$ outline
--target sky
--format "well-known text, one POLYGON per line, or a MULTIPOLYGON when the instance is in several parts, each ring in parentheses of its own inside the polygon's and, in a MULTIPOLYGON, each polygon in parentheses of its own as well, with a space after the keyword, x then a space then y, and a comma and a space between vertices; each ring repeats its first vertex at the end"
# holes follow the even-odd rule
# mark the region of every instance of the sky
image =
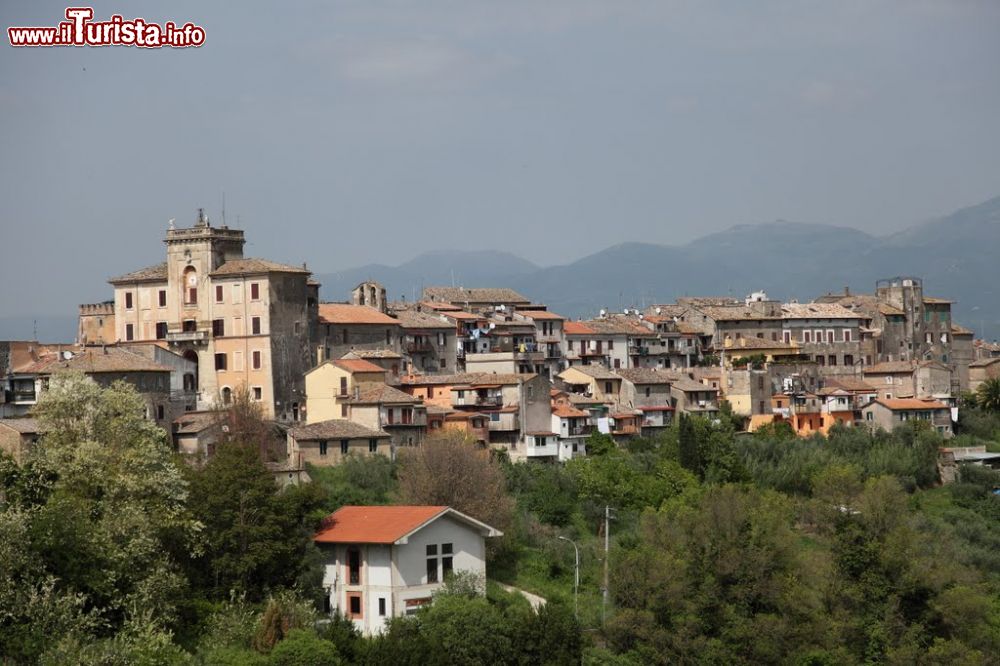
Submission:
MULTIPOLYGON (((730 226, 778 219, 849 226, 880 235, 1000 195, 1000 2, 971 0, 629 1, 556 0, 420 2, 93 3, 96 20, 118 13, 155 22, 197 23, 207 30, 203 47, 187 49, 88 48, 14 49, 4 39, 0 54, 0 315, 75 314, 75 305, 111 297, 106 278, 162 261, 168 219, 188 227, 200 206, 220 225, 224 195, 226 223, 247 230, 246 253, 329 272, 370 263, 399 264, 428 249, 491 249, 508 250, 541 265, 565 263, 625 240, 678 244, 730 226)), ((3 26, 57 25, 67 5, 33 0, 0 4, 3 26)))

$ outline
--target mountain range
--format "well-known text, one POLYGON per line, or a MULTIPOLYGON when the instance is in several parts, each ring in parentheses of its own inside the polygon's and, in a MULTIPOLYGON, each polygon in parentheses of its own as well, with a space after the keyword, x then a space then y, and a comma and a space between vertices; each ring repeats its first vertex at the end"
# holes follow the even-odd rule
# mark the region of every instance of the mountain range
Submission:
MULTIPOLYGON (((372 264, 333 273, 317 273, 323 299, 334 301, 349 299, 350 290, 360 282, 371 278, 385 284, 391 300, 418 298, 424 286, 451 285, 470 287, 507 286, 567 317, 589 317, 604 307, 611 310, 667 302, 684 295, 715 295, 741 297, 761 289, 774 299, 807 301, 831 291, 873 292, 877 279, 905 275, 922 277, 926 294, 955 300, 954 319, 987 339, 1000 339, 1000 201, 999 197, 885 236, 875 236, 853 228, 782 221, 738 225, 682 245, 621 243, 564 265, 542 267, 503 250, 426 252, 399 266, 372 264)), ((0 317, 0 338, 28 339, 36 330, 39 339, 64 342, 76 337, 76 317, 68 314, 36 317, 0 317)))
POLYGON ((565 265, 541 267, 505 251, 439 251, 424 253, 399 266, 369 265, 336 273, 318 274, 324 300, 344 300, 357 283, 372 278, 386 286, 391 300, 418 298, 423 286, 452 285, 469 287, 508 286, 568 317, 594 316, 602 307, 612 310, 673 301, 679 295, 720 295, 741 298, 754 291, 765 290, 770 298, 808 300, 831 291, 873 292, 877 279, 905 275, 921 277, 927 295, 953 299, 955 320, 991 339, 1000 337, 1000 197, 886 236, 875 236, 853 228, 780 221, 758 224, 742 224, 679 246, 624 242, 565 265))

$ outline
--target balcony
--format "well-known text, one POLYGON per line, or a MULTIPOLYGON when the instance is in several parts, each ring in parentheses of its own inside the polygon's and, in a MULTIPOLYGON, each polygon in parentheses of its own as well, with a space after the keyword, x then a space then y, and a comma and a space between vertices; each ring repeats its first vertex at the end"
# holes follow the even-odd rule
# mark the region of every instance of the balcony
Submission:
POLYGON ((579 351, 579 357, 603 357, 605 354, 602 349, 586 347, 579 351))
POLYGON ((427 423, 426 415, 414 415, 409 421, 399 420, 390 421, 383 415, 382 427, 385 428, 410 427, 426 427, 427 423))
POLYGON ((545 357, 545 353, 539 350, 523 351, 516 350, 512 352, 514 360, 531 361, 540 361, 545 357))
POLYGON ((649 347, 638 345, 629 345, 628 350, 629 356, 644 356, 649 355, 650 351, 649 347))
POLYGON ((632 424, 626 425, 617 425, 612 428, 612 434, 617 435, 622 435, 639 434, 639 426, 632 424))
POLYGON ((553 344, 546 349, 545 354, 545 358, 550 359, 557 359, 562 357, 562 351, 557 345, 553 344))
POLYGON ((503 405, 502 397, 498 395, 492 396, 467 395, 460 398, 455 392, 452 397, 452 406, 470 406, 493 407, 499 407, 503 405))
POLYGON ((431 342, 410 342, 406 344, 406 351, 411 354, 418 353, 428 353, 434 350, 431 342))
POLYGON ((488 431, 512 431, 519 430, 518 420, 516 413, 501 413, 498 420, 488 420, 488 431))
POLYGON ((567 436, 572 437, 585 436, 589 436, 593 429, 593 426, 588 425, 584 426, 577 426, 571 427, 567 429, 567 436))
POLYGON ((30 390, 17 389, 10 391, 10 402, 14 404, 35 403, 36 401, 36 393, 33 388, 30 390))
POLYGON ((203 330, 198 330, 194 331, 184 331, 168 332, 166 335, 167 342, 171 344, 192 343, 199 344, 206 343, 209 337, 208 332, 203 330))
POLYGON ((543 445, 538 445, 534 444, 535 439, 529 439, 529 442, 526 447, 526 453, 527 457, 556 457, 559 452, 559 448, 558 441, 554 438, 552 438, 553 442, 543 445))

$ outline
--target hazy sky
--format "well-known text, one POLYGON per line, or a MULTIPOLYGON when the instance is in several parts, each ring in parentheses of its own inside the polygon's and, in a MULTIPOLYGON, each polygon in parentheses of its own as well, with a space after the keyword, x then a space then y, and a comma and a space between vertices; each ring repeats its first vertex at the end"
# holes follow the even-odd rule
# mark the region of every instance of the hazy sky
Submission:
MULTIPOLYGON (((505 249, 542 264, 563 263, 620 241, 677 243, 739 223, 784 219, 855 226, 878 234, 1000 194, 1000 2, 989 0, 647 2, 612 1, 366 2, 94 3, 96 19, 117 13, 161 23, 192 21, 207 28, 207 44, 197 49, 76 48, 26 49, 0 49, 0 315, 75 312, 75 304, 109 298, 106 278, 163 260, 162 237, 170 217, 188 225, 202 205, 219 224, 223 190, 229 224, 248 231, 247 253, 329 272, 370 262, 399 263, 428 248, 489 248, 505 249)), ((35 1, 0 4, 2 25, 56 25, 66 5, 35 1)))

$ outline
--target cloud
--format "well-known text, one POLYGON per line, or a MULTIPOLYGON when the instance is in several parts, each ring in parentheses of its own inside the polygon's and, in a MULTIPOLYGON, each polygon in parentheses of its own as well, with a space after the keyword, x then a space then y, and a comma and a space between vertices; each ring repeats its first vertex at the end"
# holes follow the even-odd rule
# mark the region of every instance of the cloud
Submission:
POLYGON ((480 83, 516 66, 517 59, 500 54, 480 52, 436 37, 406 38, 364 42, 342 37, 335 37, 330 40, 310 43, 301 49, 300 56, 310 59, 318 58, 328 62, 337 77, 357 85, 376 88, 453 89, 480 83))

